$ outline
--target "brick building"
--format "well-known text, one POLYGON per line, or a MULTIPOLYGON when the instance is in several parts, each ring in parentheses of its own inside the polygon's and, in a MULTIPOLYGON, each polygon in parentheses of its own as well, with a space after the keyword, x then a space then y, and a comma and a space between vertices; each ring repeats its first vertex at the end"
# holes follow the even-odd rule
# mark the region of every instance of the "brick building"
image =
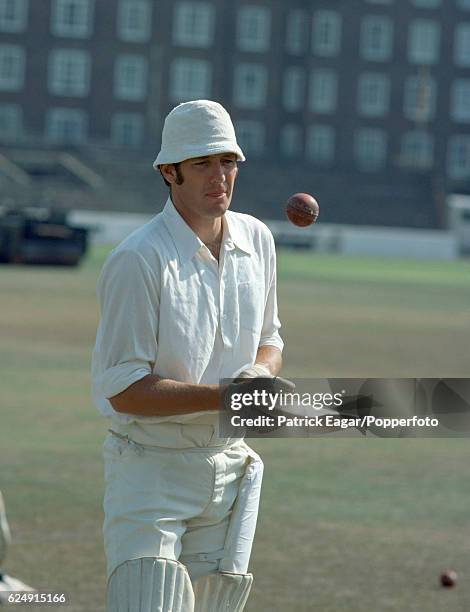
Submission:
MULTIPOLYGON (((242 0, 235 2, 221 0, 0 0, 0 144, 12 161, 21 160, 21 151, 69 151, 110 181, 120 181, 127 195, 138 192, 141 197, 128 208, 150 210, 164 189, 151 170, 151 159, 158 149, 163 119, 170 108, 182 101, 197 98, 214 98, 229 108, 248 161, 241 169, 235 207, 272 218, 281 215, 281 203, 293 191, 310 191, 321 200, 323 221, 435 227, 443 225, 443 197, 450 191, 470 192, 470 0, 242 0)), ((104 206, 126 208, 126 202, 108 193, 104 206)))

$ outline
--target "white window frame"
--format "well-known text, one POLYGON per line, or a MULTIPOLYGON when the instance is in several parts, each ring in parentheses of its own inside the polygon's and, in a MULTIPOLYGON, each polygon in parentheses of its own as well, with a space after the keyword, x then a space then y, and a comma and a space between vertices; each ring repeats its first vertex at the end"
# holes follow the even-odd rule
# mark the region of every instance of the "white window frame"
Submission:
POLYGON ((289 111, 298 111, 305 107, 305 88, 306 80, 304 68, 297 66, 291 66, 286 68, 283 77, 283 83, 282 98, 284 108, 289 111))
POLYGON ((289 12, 287 16, 286 33, 286 42, 285 46, 287 53, 298 56, 301 55, 307 51, 308 38, 307 35, 307 18, 306 11, 299 9, 294 9, 289 12))
POLYGON ((169 96, 174 102, 183 102, 195 99, 206 99, 211 97, 212 70, 212 66, 209 61, 200 59, 188 58, 176 58, 172 61, 171 70, 169 96))
POLYGON ((46 139, 50 142, 57 144, 66 144, 77 145, 85 143, 87 139, 88 125, 88 117, 86 112, 82 109, 53 107, 48 109, 46 116, 46 139), (62 129, 67 121, 75 121, 79 129, 76 135, 69 139, 66 134, 64 134, 62 129))
POLYGON ((21 107, 17 104, 1 102, 0 105, 0 142, 9 142, 18 141, 21 137, 23 133, 23 112, 21 107), (4 131, 1 127, 5 127, 4 131))
POLYGON ((152 20, 152 5, 150 0, 119 0, 117 16, 117 32, 119 39, 126 42, 143 43, 149 41, 151 36, 152 20))
POLYGON ((450 102, 451 116, 453 121, 461 123, 470 123, 470 78, 466 79, 457 79, 453 81, 451 88, 451 104, 450 102))
POLYGON ((315 55, 323 57, 332 57, 339 54, 341 46, 342 24, 341 13, 331 10, 316 10, 313 15, 312 36, 312 48, 315 55))
POLYGON ((380 171, 385 167, 387 159, 387 135, 385 131, 379 128, 360 128, 356 130, 354 137, 354 158, 359 168, 366 171, 380 171), (370 154, 365 155, 368 146, 370 154))
POLYGON ((425 122, 433 119, 436 111, 436 80, 428 75, 413 75, 405 79, 404 86, 404 116, 408 119, 418 122, 425 122))
POLYGON ((400 166, 425 170, 432 168, 434 161, 434 142, 433 135, 427 131, 423 130, 414 130, 402 134, 400 157, 400 166))
POLYGON ((412 63, 420 65, 429 65, 434 64, 439 60, 441 31, 440 24, 436 21, 428 19, 415 19, 409 24, 408 37, 408 60, 412 63))
POLYGON ((245 154, 255 157, 260 156, 265 152, 265 138, 266 134, 264 124, 260 121, 244 119, 235 121, 235 129, 237 136, 237 140, 241 148, 245 154))
POLYGON ((213 44, 214 34, 214 30, 215 10, 213 5, 207 2, 202 2, 180 1, 175 4, 174 8, 173 31, 173 43, 179 46, 185 47, 208 48, 213 44))
POLYGON ((283 158, 290 159, 296 159, 302 156, 302 139, 303 129, 300 125, 288 123, 281 127, 280 134, 280 153, 283 158))
POLYGON ((84 97, 88 95, 89 91, 91 62, 89 52, 81 49, 54 49, 49 53, 48 78, 48 88, 50 93, 59 96, 84 97))
POLYGON ((26 29, 28 16, 28 0, 0 0, 0 32, 4 32, 15 33, 24 31, 26 29))
POLYGON ((267 103, 268 75, 267 68, 263 64, 253 63, 240 63, 235 67, 234 76, 234 93, 233 97, 235 105, 240 108, 251 109, 261 109, 265 107, 267 103))
POLYGON ((357 99, 357 106, 358 114, 368 117, 381 117, 385 115, 389 112, 390 100, 390 78, 387 74, 377 73, 364 73, 359 76, 358 82, 357 99))
POLYGON ((448 144, 447 157, 447 173, 450 178, 456 180, 466 180, 470 179, 470 134, 457 134, 450 137, 448 144))
POLYGON ((311 111, 318 113, 330 114, 336 111, 338 94, 338 81, 336 72, 328 68, 319 68, 311 71, 309 93, 309 107, 311 111))
POLYGON ((360 49, 361 58, 371 61, 383 62, 389 60, 393 53, 393 22, 387 15, 366 15, 361 22, 360 49))
POLYGON ((148 62, 146 56, 135 54, 120 54, 115 58, 114 73, 114 99, 138 102, 145 100, 147 93, 148 69, 148 62))
POLYGON ((457 66, 468 68, 470 65, 470 22, 463 22, 456 25, 454 39, 454 61, 457 66))
POLYGON ((7 91, 12 92, 21 90, 24 86, 25 68, 25 52, 24 48, 18 45, 6 44, 0 44, 0 91, 7 91))
POLYGON ((267 52, 270 48, 271 12, 268 7, 255 5, 246 5, 238 8, 237 21, 237 46, 239 50, 247 52, 267 52))
POLYGON ((336 138, 335 131, 333 127, 329 125, 313 124, 308 127, 306 143, 306 158, 311 162, 320 166, 328 166, 332 164, 335 158, 336 138))
POLYGON ((144 118, 142 114, 130 112, 117 112, 112 116, 111 123, 111 140, 114 145, 120 147, 138 148, 142 145, 144 136, 144 118), (129 126, 131 128, 129 132, 134 132, 129 140, 125 136, 125 132, 129 126))
POLYGON ((91 36, 93 27, 94 0, 52 0, 51 13, 51 30, 52 34, 62 37, 81 38, 87 38, 91 36), (75 10, 79 11, 79 17, 75 23, 70 23, 66 21, 66 11, 73 6, 77 8, 75 10))

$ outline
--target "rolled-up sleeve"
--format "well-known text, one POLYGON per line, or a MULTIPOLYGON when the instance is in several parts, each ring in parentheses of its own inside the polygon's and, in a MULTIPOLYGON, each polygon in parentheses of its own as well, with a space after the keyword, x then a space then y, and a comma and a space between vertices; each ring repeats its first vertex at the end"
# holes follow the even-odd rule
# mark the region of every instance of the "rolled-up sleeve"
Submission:
POLYGON ((281 325, 278 315, 277 294, 276 257, 274 239, 270 232, 268 238, 268 250, 266 258, 266 285, 267 289, 264 316, 259 346, 273 346, 279 348, 282 352, 284 343, 279 333, 281 325))
POLYGON ((97 291, 101 316, 98 330, 94 356, 97 367, 94 384, 101 397, 109 398, 121 392, 134 383, 152 372, 156 360, 158 332, 158 318, 160 297, 159 278, 159 270, 153 270, 140 254, 131 250, 123 250, 112 254, 104 266, 97 285, 97 291))

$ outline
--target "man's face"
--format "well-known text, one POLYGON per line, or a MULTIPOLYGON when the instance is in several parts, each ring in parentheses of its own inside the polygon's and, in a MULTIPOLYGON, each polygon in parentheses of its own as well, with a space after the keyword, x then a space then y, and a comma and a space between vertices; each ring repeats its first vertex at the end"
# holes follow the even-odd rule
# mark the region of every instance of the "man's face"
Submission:
POLYGON ((205 219, 212 220, 223 215, 229 207, 232 197, 234 185, 238 170, 237 165, 237 156, 233 153, 225 153, 196 158, 191 158, 180 163, 177 172, 174 166, 170 164, 161 166, 162 175, 171 183, 171 190, 173 203, 188 221, 201 221, 205 219), (178 174, 182 177, 182 182, 178 180, 178 174))

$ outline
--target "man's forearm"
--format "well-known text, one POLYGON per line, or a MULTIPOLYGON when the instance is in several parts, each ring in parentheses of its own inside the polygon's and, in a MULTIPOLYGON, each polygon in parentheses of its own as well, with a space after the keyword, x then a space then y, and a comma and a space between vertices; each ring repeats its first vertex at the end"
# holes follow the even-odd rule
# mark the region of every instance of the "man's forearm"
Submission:
POLYGON ((217 385, 203 385, 181 382, 169 379, 164 379, 152 374, 149 374, 118 394, 108 399, 116 412, 144 416, 167 416, 179 414, 186 414, 208 410, 219 410, 221 405, 223 389, 217 385))
POLYGON ((277 347, 266 345, 258 348, 255 364, 259 364, 268 369, 269 372, 274 376, 278 374, 282 366, 282 356, 281 352, 277 347))

